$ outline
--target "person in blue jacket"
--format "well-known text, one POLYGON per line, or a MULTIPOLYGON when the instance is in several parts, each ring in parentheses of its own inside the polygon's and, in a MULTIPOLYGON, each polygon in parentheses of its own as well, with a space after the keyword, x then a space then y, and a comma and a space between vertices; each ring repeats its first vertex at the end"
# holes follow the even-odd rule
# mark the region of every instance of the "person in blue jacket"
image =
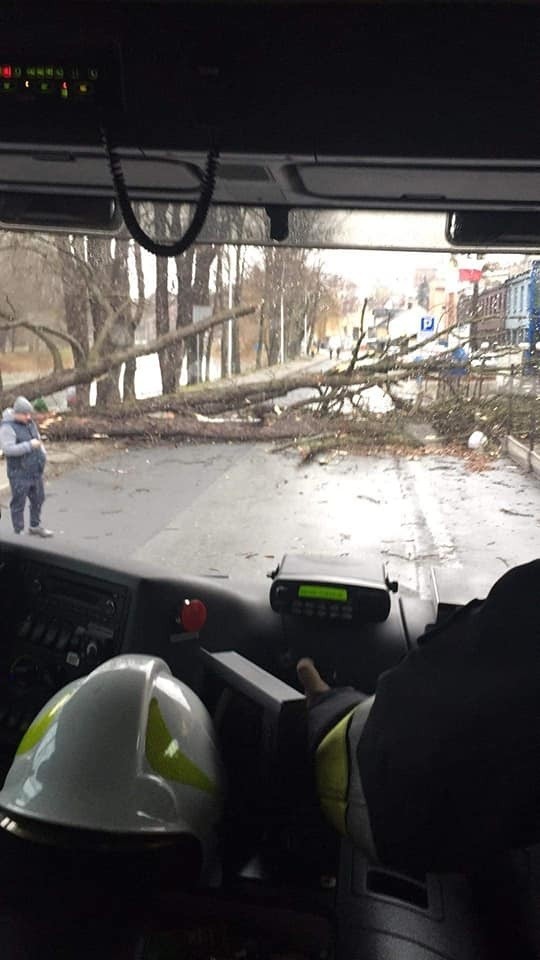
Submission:
POLYGON ((46 454, 37 426, 32 418, 33 410, 32 404, 24 397, 18 396, 12 408, 4 410, 0 427, 0 447, 6 459, 8 479, 10 483, 12 495, 10 506, 13 528, 16 535, 24 531, 24 513, 27 499, 30 505, 30 520, 29 533, 41 537, 51 537, 53 532, 43 527, 41 521, 41 511, 45 498, 43 476, 46 460, 46 454))

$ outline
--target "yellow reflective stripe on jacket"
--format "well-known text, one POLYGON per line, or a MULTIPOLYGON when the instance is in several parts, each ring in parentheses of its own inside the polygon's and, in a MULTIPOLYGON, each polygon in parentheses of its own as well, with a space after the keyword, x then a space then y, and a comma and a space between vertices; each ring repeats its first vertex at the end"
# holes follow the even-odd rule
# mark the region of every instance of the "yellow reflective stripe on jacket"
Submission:
POLYGON ((344 837, 347 832, 346 826, 349 780, 349 768, 348 733, 350 722, 356 707, 338 722, 323 739, 316 750, 316 775, 317 789, 322 810, 330 822, 344 837))

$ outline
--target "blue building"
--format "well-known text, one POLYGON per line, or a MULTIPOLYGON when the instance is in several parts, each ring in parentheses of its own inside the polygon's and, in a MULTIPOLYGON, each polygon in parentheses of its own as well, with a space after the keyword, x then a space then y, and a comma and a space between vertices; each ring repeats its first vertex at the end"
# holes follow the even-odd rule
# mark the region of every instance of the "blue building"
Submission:
POLYGON ((508 342, 513 343, 524 342, 528 340, 529 317, 529 291, 531 274, 529 270, 506 280, 506 307, 505 328, 508 332, 508 342))
POLYGON ((529 270, 507 280, 506 327, 513 343, 523 342, 528 344, 524 357, 526 365, 539 357, 540 353, 537 349, 537 344, 540 344, 540 261, 534 259, 529 270))

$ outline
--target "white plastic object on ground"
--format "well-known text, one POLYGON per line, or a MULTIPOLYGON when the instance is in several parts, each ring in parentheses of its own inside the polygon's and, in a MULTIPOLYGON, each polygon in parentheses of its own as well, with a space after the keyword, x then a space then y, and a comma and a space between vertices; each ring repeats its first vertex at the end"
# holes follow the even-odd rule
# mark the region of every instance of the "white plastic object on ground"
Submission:
POLYGON ((488 440, 487 436, 480 430, 475 430, 470 436, 468 440, 468 445, 469 449, 474 450, 479 450, 487 444, 488 440))

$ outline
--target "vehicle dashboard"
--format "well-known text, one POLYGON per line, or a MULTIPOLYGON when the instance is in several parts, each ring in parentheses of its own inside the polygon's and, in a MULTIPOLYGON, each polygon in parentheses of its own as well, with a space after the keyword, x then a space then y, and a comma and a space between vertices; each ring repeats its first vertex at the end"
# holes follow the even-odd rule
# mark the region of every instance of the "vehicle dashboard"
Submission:
MULTIPOLYGON (((270 582, 243 583, 171 573, 133 565, 122 568, 87 559, 61 556, 38 545, 4 541, 0 546, 0 595, 3 643, 0 648, 0 773, 5 777, 20 738, 37 712, 59 688, 119 653, 144 653, 164 658, 173 674, 191 686, 202 698, 216 721, 229 786, 222 835, 222 877, 220 890, 196 899, 153 899, 139 925, 133 923, 128 888, 117 902, 126 926, 126 943, 165 923, 170 925, 174 944, 180 944, 201 911, 206 928, 222 914, 230 925, 240 922, 245 935, 249 912, 274 935, 281 910, 286 942, 302 941, 301 956, 314 957, 326 937, 336 958, 399 956, 493 957, 491 937, 482 910, 471 909, 471 886, 462 876, 410 876, 383 866, 372 867, 364 856, 325 824, 318 808, 305 741, 305 713, 294 670, 298 657, 311 655, 330 684, 352 684, 368 693, 374 691, 379 675, 400 662, 429 624, 449 612, 449 604, 423 599, 400 588, 389 590, 389 615, 381 622, 336 621, 322 616, 322 609, 304 617, 274 612, 270 602, 270 582), (203 602, 207 620, 199 631, 187 631, 181 621, 186 599, 203 602), (266 684, 264 709, 244 692, 259 674, 266 684), (224 684, 223 678, 236 663, 247 665, 244 687, 224 684), (281 711, 280 697, 291 710, 281 711)), ((35 863, 8 846, 5 853, 24 890, 35 863)), ((104 917, 95 928, 102 956, 118 956, 104 917)), ((29 928, 24 910, 21 914, 22 935, 42 937, 36 917, 29 928)), ((53 934, 45 900, 43 926, 49 939, 53 934)), ((148 951, 135 955, 153 958, 154 933, 148 933, 148 951)), ((72 867, 62 861, 63 884, 72 867)), ((526 870, 534 852, 524 852, 526 870)), ((57 932, 64 944, 68 926, 57 932)), ((90 906, 96 896, 91 880, 90 906)))
POLYGON ((350 623, 320 618, 315 607, 313 618, 276 613, 269 604, 269 580, 249 584, 180 575, 162 576, 160 572, 133 566, 129 572, 81 559, 69 558, 21 545, 4 543, 0 548, 0 590, 2 601, 4 642, 0 651, 0 745, 8 756, 39 709, 63 685, 86 674, 106 660, 121 653, 146 653, 164 658, 173 673, 203 695, 204 664, 198 652, 201 646, 210 651, 233 650, 283 681, 295 685, 295 662, 302 656, 313 656, 330 683, 355 685, 366 692, 374 691, 378 676, 401 660, 434 612, 431 605, 391 592, 388 618, 378 623, 350 623), (207 619, 199 633, 187 632, 179 619, 184 602, 195 599, 203 601, 207 619))

